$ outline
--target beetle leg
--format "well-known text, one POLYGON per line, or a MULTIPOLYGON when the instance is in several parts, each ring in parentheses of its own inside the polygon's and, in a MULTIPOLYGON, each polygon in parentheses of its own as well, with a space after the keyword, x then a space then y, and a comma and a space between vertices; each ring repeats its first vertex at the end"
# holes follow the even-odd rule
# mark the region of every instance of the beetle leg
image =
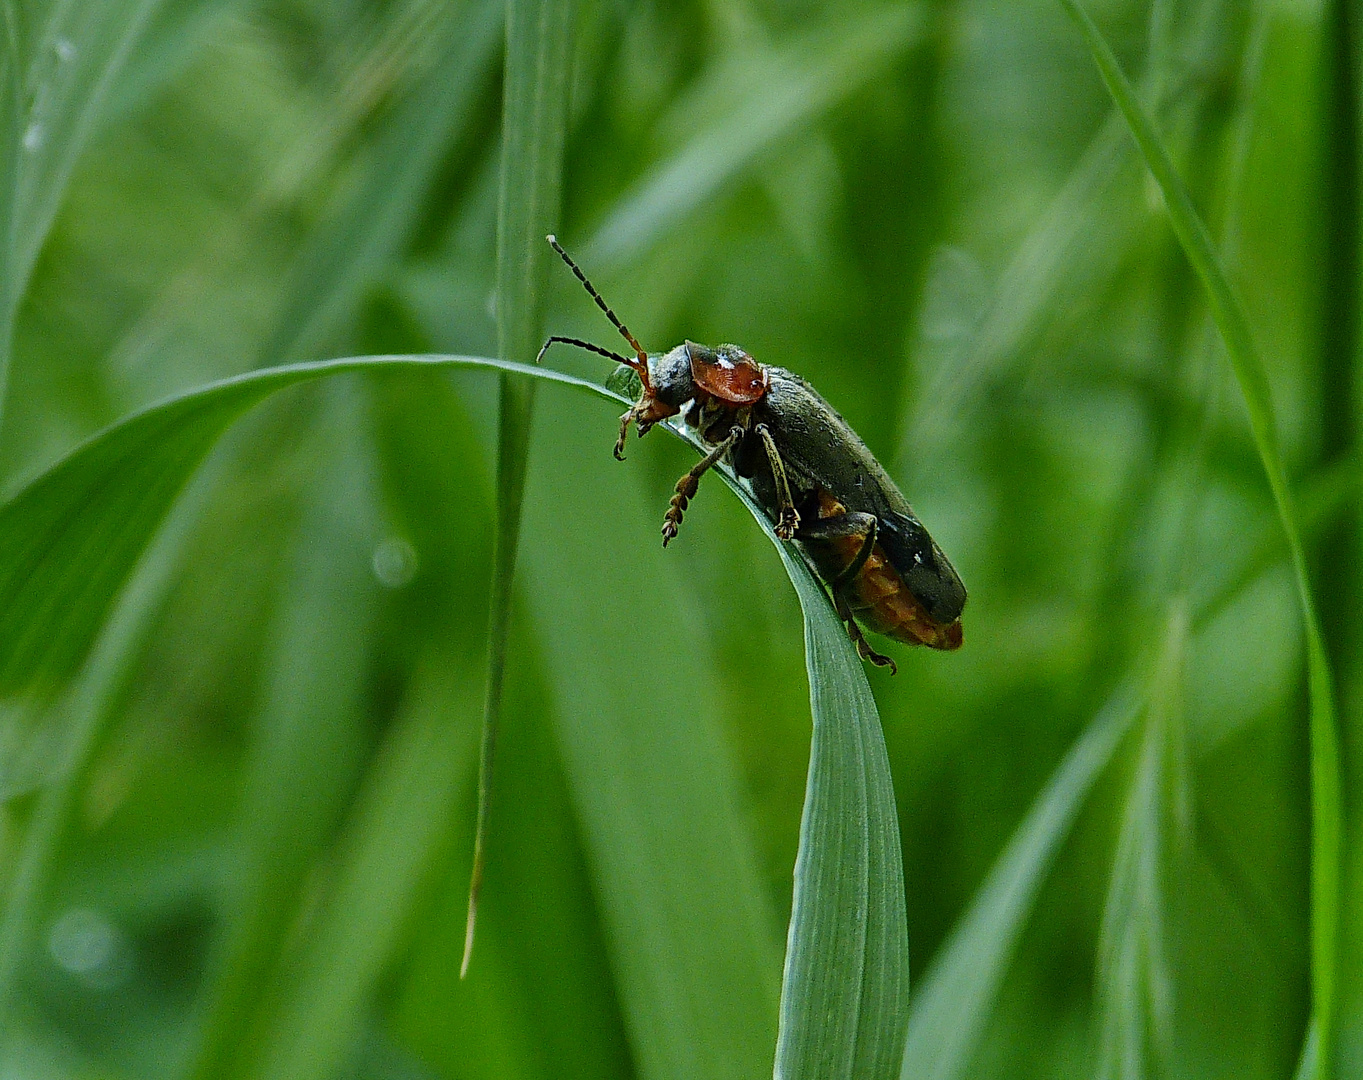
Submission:
POLYGON ((832 592, 836 609, 839 616, 846 624, 847 631, 861 659, 881 667, 889 666, 892 675, 897 674, 897 665, 890 657, 877 653, 866 640, 839 588, 833 588, 832 592))
POLYGON ((862 512, 847 512, 810 523, 801 529, 799 535, 801 539, 824 540, 861 536, 862 543, 856 555, 829 583, 835 590, 853 580, 862 569, 874 548, 878 532, 878 522, 874 515, 862 512))
POLYGON ((760 436, 766 450, 777 492, 778 510, 778 519, 774 530, 779 538, 786 540, 792 539, 799 525, 800 517, 791 497, 788 482, 783 463, 773 437, 765 424, 758 424, 754 430, 760 436))
POLYGON ((662 529, 664 547, 676 536, 687 505, 697 492, 699 478, 722 458, 744 434, 744 429, 735 424, 727 437, 712 450, 677 482, 662 529))
POLYGON ((619 435, 613 451, 613 455, 617 461, 624 461, 624 451, 628 429, 635 418, 636 407, 629 408, 620 418, 620 424, 619 435))
POLYGON ((678 413, 680 409, 668 405, 645 393, 627 412, 620 417, 620 432, 613 452, 616 460, 624 460, 624 448, 630 423, 636 423, 638 435, 642 437, 658 423, 678 413))

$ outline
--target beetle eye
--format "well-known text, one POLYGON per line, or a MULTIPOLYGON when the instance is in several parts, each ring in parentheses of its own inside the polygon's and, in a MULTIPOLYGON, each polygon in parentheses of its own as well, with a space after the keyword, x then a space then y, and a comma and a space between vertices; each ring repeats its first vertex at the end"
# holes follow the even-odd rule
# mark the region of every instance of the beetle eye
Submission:
POLYGON ((737 346, 727 345, 713 351, 688 342, 692 374, 697 385, 714 397, 733 405, 751 405, 760 400, 767 392, 769 381, 768 372, 748 354, 737 346))

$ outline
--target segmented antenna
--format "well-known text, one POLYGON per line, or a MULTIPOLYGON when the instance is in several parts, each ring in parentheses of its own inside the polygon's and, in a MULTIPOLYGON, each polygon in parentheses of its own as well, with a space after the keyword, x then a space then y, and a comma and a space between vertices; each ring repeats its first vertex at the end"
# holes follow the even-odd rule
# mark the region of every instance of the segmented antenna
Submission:
MULTIPOLYGON (((584 286, 597 305, 635 351, 638 359, 634 362, 599 349, 589 346, 591 351, 617 358, 632 368, 639 374, 642 385, 647 392, 652 393, 651 382, 649 376, 647 354, 634 336, 606 303, 584 273, 558 242, 554 234, 550 234, 545 238, 584 286)), ((584 344, 574 340, 572 344, 584 344)))

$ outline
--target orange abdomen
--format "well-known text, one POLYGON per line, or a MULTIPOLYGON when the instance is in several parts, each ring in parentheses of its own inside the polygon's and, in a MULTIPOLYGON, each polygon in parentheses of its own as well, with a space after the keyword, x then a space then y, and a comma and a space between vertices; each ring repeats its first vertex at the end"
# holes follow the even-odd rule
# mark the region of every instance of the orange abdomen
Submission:
MULTIPOLYGON (((960 619, 944 624, 934 620, 910 590, 899 572, 889 560, 878 542, 854 579, 842 587, 842 593, 857 620, 874 632, 911 645, 921 644, 935 649, 954 650, 962 645, 963 635, 960 619)), ((808 546, 821 548, 819 562, 832 564, 825 569, 848 566, 860 551, 863 541, 858 535, 817 542, 808 546)), ((829 517, 844 512, 841 505, 824 491, 820 498, 820 517, 829 517)))

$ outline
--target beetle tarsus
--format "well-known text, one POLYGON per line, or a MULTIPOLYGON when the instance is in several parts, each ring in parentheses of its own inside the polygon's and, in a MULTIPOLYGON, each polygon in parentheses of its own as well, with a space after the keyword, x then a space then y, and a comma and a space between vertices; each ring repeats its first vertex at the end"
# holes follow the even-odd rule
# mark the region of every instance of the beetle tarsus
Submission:
POLYGON ((663 544, 664 548, 677 534, 690 499, 694 497, 698 489, 698 475, 689 472, 677 482, 662 528, 663 544))

